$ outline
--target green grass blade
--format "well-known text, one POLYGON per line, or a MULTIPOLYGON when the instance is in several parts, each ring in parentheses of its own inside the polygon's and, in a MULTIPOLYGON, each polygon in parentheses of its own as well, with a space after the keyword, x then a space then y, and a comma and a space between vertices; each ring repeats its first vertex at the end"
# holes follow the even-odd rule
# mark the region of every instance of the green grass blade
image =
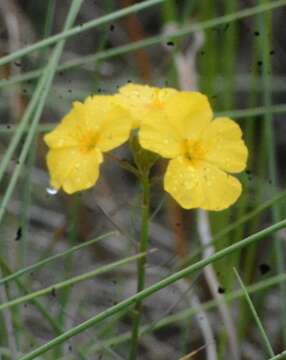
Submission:
POLYGON ((270 358, 269 360, 279 360, 286 359, 286 350, 282 352, 283 353, 278 354, 275 356, 270 358))
MULTIPOLYGON (((192 25, 188 25, 171 34, 173 39, 183 37, 198 31, 201 31, 229 23, 229 22, 236 21, 262 13, 268 11, 274 10, 286 5, 286 0, 279 0, 270 4, 260 5, 254 7, 241 10, 237 12, 205 21, 192 25)), ((114 57, 138 50, 150 46, 154 46, 166 41, 170 38, 170 35, 163 34, 163 35, 154 36, 149 38, 111 49, 77 59, 69 61, 61 65, 57 69, 57 71, 63 71, 86 64, 114 57)), ((22 81, 25 81, 39 77, 43 71, 43 69, 39 69, 7 80, 0 80, 0 87, 5 86, 12 85, 22 81)))
POLYGON ((274 205, 274 204, 283 200, 286 196, 286 191, 282 191, 284 192, 279 193, 275 196, 269 200, 266 201, 253 210, 240 217, 239 220, 236 221, 227 226, 222 230, 214 235, 212 243, 214 244, 218 239, 232 231, 238 226, 239 226, 250 220, 265 210, 269 208, 274 205))
POLYGON ((97 242, 117 233, 116 231, 112 231, 112 232, 107 233, 97 237, 97 238, 90 240, 78 245, 72 247, 65 251, 49 257, 47 257, 40 261, 36 263, 19 270, 1 279, 0 280, 0 286, 6 283, 16 279, 20 277, 29 272, 33 271, 50 263, 61 258, 68 256, 79 250, 80 250, 88 246, 94 245, 97 242))
POLYGON ((28 54, 33 51, 38 50, 51 45, 65 39, 101 25, 115 20, 125 16, 132 13, 138 12, 147 8, 155 5, 160 3, 166 0, 146 0, 146 1, 130 6, 99 18, 85 23, 77 26, 71 29, 67 30, 38 42, 17 51, 16 51, 9 55, 5 56, 0 59, 0 66, 16 60, 18 58, 28 54))
POLYGON ((259 317, 254 305, 242 280, 236 268, 233 268, 234 272, 241 287, 243 291, 244 295, 255 321, 258 328, 260 332, 260 334, 264 342, 264 344, 269 354, 269 356, 273 357, 275 355, 270 342, 259 317))
MULTIPOLYGON (((269 177, 274 187, 278 187, 278 175, 276 159, 277 159, 276 149, 277 149, 274 130, 274 120, 271 111, 268 110, 272 104, 272 94, 271 90, 272 74, 272 68, 270 51, 271 51, 270 43, 272 35, 272 14, 265 14, 259 16, 259 28, 261 33, 260 42, 261 53, 263 66, 262 67, 263 93, 264 104, 267 108, 264 116, 265 138, 265 144, 268 160, 269 177)), ((274 238, 274 248, 277 272, 282 274, 285 270, 284 253, 284 245, 280 236, 276 235, 274 238)), ((282 332, 284 347, 286 346, 286 289, 285 284, 281 284, 280 289, 280 296, 281 322, 282 332)), ((272 209, 272 217, 274 222, 281 220, 281 213, 279 204, 275 203, 272 209)), ((269 3, 269 0, 260 0, 261 3, 269 3)))
POLYGON ((26 295, 2 304, 0 304, 0 312, 4 309, 9 308, 45 295, 50 293, 64 288, 69 287, 78 283, 95 277, 102 274, 113 270, 128 263, 139 259, 146 256, 147 252, 143 253, 140 253, 117 261, 110 264, 105 265, 92 271, 76 276, 61 282, 55 284, 43 289, 30 293, 26 295))
POLYGON ((50 36, 53 22, 55 11, 56 0, 49 0, 47 4, 45 25, 43 33, 44 35, 43 37, 45 38, 49 36, 50 36))
POLYGON ((12 139, 1 161, 0 166, 0 183, 9 163, 17 146, 18 146, 19 142, 24 131, 27 127, 30 117, 31 117, 35 107, 37 104, 41 93, 47 78, 47 72, 45 72, 39 82, 34 92, 31 100, 19 125, 17 125, 16 130, 12 139))
POLYGON ((135 303, 136 301, 145 299, 160 290, 174 283, 179 280, 200 270, 209 264, 221 259, 228 255, 270 235, 276 231, 286 227, 286 220, 283 220, 240 241, 219 251, 213 255, 197 262, 179 271, 174 273, 162 280, 121 302, 111 307, 99 314, 76 326, 27 354, 18 360, 29 360, 33 359, 74 336, 82 332, 96 324, 104 320, 135 303))
MULTIPOLYGON (((140 327, 140 335, 149 334, 153 332, 164 328, 177 322, 183 321, 191 318, 197 314, 198 310, 194 308, 189 308, 175 314, 167 316, 153 324, 149 325, 145 325, 140 327)), ((259 282, 253 285, 247 286, 247 292, 250 294, 255 294, 267 290, 271 287, 278 285, 282 282, 286 282, 286 274, 280 274, 259 282)), ((97 351, 101 349, 103 345, 108 346, 115 346, 121 344, 130 340, 131 334, 130 332, 126 332, 126 333, 104 341, 103 339, 102 344, 95 344, 88 350, 88 354, 97 351)), ((235 291, 224 295, 224 300, 227 304, 240 299, 245 296, 243 290, 237 290, 235 291)), ((218 300, 210 300, 201 305, 204 311, 208 311, 215 310, 218 305, 218 300)))
MULTIPOLYGON (((231 110, 227 112, 216 112, 214 116, 228 116, 235 119, 252 117, 264 115, 266 111, 270 111, 273 114, 286 113, 286 104, 277 104, 279 105, 274 105, 267 109, 267 107, 258 107, 240 110, 231 110)), ((6 126, 0 125, 0 135, 6 135, 13 134, 19 127, 12 125, 8 127, 6 126)), ((38 126, 37 131, 40 132, 47 132, 52 130, 56 125, 47 123, 46 124, 42 124, 38 126)), ((29 131, 26 128, 25 132, 29 131)))
MULTIPOLYGON (((239 218, 240 219, 235 222, 234 222, 227 226, 225 228, 214 235, 212 240, 208 246, 212 246, 216 244, 223 236, 227 235, 238 227, 244 224, 250 220, 252 219, 263 211, 271 207, 275 202, 283 200, 286 195, 286 191, 281 193, 280 193, 275 196, 271 199, 267 201, 266 201, 256 208, 248 213, 247 213, 239 218)), ((188 259, 187 260, 186 264, 189 264, 192 260, 195 257, 201 254, 204 249, 208 247, 206 246, 202 246, 198 249, 192 252, 192 256, 188 259)))
MULTIPOLYGON (((38 310, 47 321, 56 334, 58 334, 62 333, 62 329, 59 325, 57 319, 54 319, 54 318, 50 313, 41 303, 36 300, 38 299, 34 299, 33 301, 32 299, 32 303, 38 310)), ((19 290, 25 294, 29 294, 29 290, 19 279, 15 279, 15 282, 19 290)), ((0 265, 3 270, 8 274, 12 273, 12 272, 9 267, 6 263, 3 258, 0 257, 0 265)))
MULTIPOLYGON (((11 197, 25 161, 36 132, 37 127, 52 83, 55 72, 55 70, 60 58, 64 47, 65 41, 63 40, 57 45, 47 66, 44 74, 40 81, 39 90, 37 93, 37 98, 34 98, 35 102, 32 103, 25 115, 28 113, 30 116, 34 111, 34 117, 20 155, 18 161, 18 163, 14 171, 8 186, 3 197, 0 207, 0 223, 1 223, 9 201, 11 197)), ((64 28, 67 29, 71 27, 76 17, 83 0, 74 0, 70 8, 64 28)), ((9 153, 10 147, 8 149, 10 160, 13 154, 12 149, 15 149, 20 139, 21 133, 28 124, 29 118, 28 116, 25 116, 17 130, 16 133, 11 142, 11 150, 9 153)), ((6 153, 0 167, 0 180, 5 171, 9 161, 6 153)))
POLYGON ((238 110, 230 110, 226 112, 220 112, 216 113, 216 116, 228 116, 235 119, 253 117, 264 115, 266 111, 267 111, 273 114, 276 113, 284 113, 286 109, 286 105, 284 104, 276 104, 278 105, 267 106, 269 107, 264 106, 246 109, 238 110))

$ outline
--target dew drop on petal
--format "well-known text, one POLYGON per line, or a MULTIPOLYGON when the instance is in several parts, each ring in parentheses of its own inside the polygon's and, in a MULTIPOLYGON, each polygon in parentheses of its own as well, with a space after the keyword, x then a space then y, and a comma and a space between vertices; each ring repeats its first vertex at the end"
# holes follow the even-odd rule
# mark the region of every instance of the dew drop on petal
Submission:
POLYGON ((53 196, 57 194, 58 192, 59 191, 51 187, 47 187, 46 190, 49 195, 53 195, 53 196))

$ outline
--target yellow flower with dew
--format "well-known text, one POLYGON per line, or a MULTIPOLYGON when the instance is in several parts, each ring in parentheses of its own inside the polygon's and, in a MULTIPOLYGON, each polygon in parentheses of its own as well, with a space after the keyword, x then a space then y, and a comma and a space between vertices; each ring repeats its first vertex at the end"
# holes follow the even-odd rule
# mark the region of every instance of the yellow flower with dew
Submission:
POLYGON ((130 83, 119 88, 119 93, 115 95, 115 97, 121 106, 125 107, 131 114, 134 120, 133 123, 133 128, 137 128, 140 127, 141 121, 145 114, 149 111, 154 109, 162 110, 168 101, 169 97, 177 93, 177 90, 170 88, 163 88, 151 87, 147 85, 143 85, 130 83))
POLYGON ((90 188, 95 184, 99 176, 99 167, 103 160, 103 153, 111 150, 122 144, 128 139, 132 125, 132 120, 128 112, 125 110, 115 101, 113 96, 96 96, 89 97, 82 103, 77 101, 73 103, 73 108, 63 119, 61 123, 52 131, 45 135, 44 139, 49 148, 47 156, 47 163, 51 179, 51 185, 57 190, 62 187, 65 192, 69 194, 90 188))
POLYGON ((248 155, 248 151, 242 139, 242 133, 240 127, 232 120, 226 117, 220 117, 213 120, 213 114, 206 96, 198 92, 178 92, 169 98, 163 109, 153 109, 144 116, 139 133, 139 140, 142 147, 159 154, 165 158, 170 159, 164 178, 164 188, 184 209, 199 208, 218 211, 227 208, 237 200, 241 193, 242 189, 240 182, 228 173, 239 173, 245 169, 248 155))

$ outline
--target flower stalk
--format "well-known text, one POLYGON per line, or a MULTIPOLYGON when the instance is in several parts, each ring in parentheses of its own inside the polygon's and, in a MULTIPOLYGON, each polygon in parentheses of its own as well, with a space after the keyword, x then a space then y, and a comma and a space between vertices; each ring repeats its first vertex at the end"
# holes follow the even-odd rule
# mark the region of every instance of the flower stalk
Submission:
MULTIPOLYGON (((141 234, 139 247, 139 251, 146 252, 148 247, 149 231, 150 191, 149 169, 142 174, 140 178, 142 186, 142 196, 141 215, 142 219, 141 228, 141 234)), ((136 359, 138 350, 139 330, 141 316, 142 310, 142 301, 139 301, 135 304, 133 321, 132 328, 131 347, 129 356, 129 360, 133 360, 136 359)), ((138 259, 137 266, 137 293, 143 290, 145 286, 145 273, 146 257, 141 257, 143 258, 138 259)))

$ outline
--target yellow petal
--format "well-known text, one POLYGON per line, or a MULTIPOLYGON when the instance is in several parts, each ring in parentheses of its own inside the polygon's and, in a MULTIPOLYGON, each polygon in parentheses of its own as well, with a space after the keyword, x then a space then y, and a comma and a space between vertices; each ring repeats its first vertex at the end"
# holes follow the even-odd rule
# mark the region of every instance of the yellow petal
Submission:
POLYGON ((237 179, 212 165, 202 161, 191 161, 182 157, 170 161, 164 179, 164 188, 184 209, 199 208, 210 210, 219 211, 227 208, 237 200, 241 193, 241 184, 237 179))
POLYGON ((180 131, 182 135, 185 139, 194 140, 198 139, 204 129, 208 126, 212 119, 213 114, 210 105, 206 96, 198 92, 189 92, 181 91, 183 92, 178 92, 170 97, 169 98, 165 108, 165 110, 170 122, 180 131))
POLYGON ((201 147, 205 150, 204 160, 216 165, 221 169, 229 172, 236 173, 240 172, 245 169, 248 155, 248 151, 242 138, 242 132, 238 124, 229 118, 221 117, 223 118, 218 118, 211 122, 201 137, 201 147))
POLYGON ((86 98, 85 103, 77 102, 73 102, 73 108, 69 114, 65 116, 61 123, 51 132, 43 138, 49 147, 55 149, 57 148, 83 146, 85 144, 89 147, 96 146, 103 151, 108 151, 120 145, 128 139, 132 124, 132 119, 128 112, 125 110, 115 101, 113 96, 95 96, 86 98))
POLYGON ((77 146, 81 142, 82 138, 89 134, 96 133, 100 127, 102 118, 97 116, 92 105, 93 101, 93 97, 89 97, 82 103, 76 100, 73 104, 72 110, 68 113, 54 130, 46 135, 45 135, 44 139, 47 145, 51 148, 57 148, 70 147, 77 146))
POLYGON ((128 111, 118 104, 112 96, 104 96, 98 97, 98 96, 93 98, 92 106, 94 111, 95 118, 101 118, 101 122, 97 137, 96 146, 103 152, 111 150, 119 146, 128 140, 129 135, 132 128, 133 120, 128 111))
POLYGON ((79 134, 81 133, 78 125, 78 119, 75 115, 73 110, 65 116, 60 124, 53 130, 49 133, 44 136, 44 140, 47 145, 51 148, 55 148, 72 147, 77 145, 79 140, 79 134))
POLYGON ((151 87, 146 85, 134 84, 130 83, 121 87, 118 94, 115 96, 119 103, 127 109, 132 115, 134 119, 133 127, 139 127, 141 123, 142 117, 143 114, 151 110, 162 109, 165 105, 169 97, 177 92, 175 89, 169 88, 163 88, 151 87))
POLYGON ((197 140, 203 131, 210 123, 212 115, 212 111, 209 104, 206 96, 196 92, 178 92, 169 96, 168 100, 162 109, 151 110, 147 113, 142 113, 142 120, 139 135, 141 146, 149 150, 157 153, 166 158, 173 158, 182 155, 186 152, 185 141, 193 139, 197 140))
POLYGON ((51 178, 51 184, 56 190, 62 187, 65 192, 70 194, 79 191, 87 189, 93 186, 97 181, 99 174, 99 166, 102 161, 102 153, 97 149, 87 152, 82 152, 77 148, 63 148, 61 149, 53 149, 48 152, 47 159, 47 163, 51 178))
POLYGON ((148 112, 149 113, 141 124, 139 132, 139 141, 142 147, 149 150, 159 154, 163 157, 168 158, 174 158, 182 154, 183 154, 183 138, 181 133, 168 117, 164 111, 157 111, 148 112))

